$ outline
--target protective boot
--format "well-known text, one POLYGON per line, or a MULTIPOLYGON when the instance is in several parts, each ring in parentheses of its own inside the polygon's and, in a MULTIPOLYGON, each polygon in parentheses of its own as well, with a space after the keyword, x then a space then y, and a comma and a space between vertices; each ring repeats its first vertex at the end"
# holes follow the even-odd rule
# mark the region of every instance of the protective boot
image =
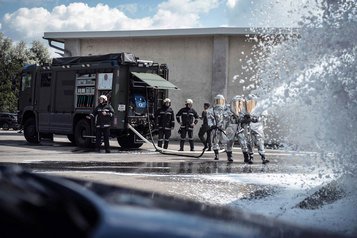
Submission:
POLYGON ((215 157, 214 160, 219 160, 219 155, 218 150, 214 150, 215 157))
POLYGON ((193 140, 189 140, 190 147, 190 151, 194 151, 194 141, 193 140))
POLYGON ((158 147, 161 148, 162 146, 162 141, 158 141, 158 147))
POLYGON ((260 154, 262 160, 262 164, 265 164, 271 162, 267 159, 266 159, 264 154, 260 154))
POLYGON ((165 141, 164 144, 164 149, 167 149, 168 147, 169 141, 165 141))
POLYGON ((243 152, 244 158, 244 162, 249 164, 253 164, 253 162, 251 158, 248 153, 249 152, 243 152))
POLYGON ((226 152, 227 154, 227 159, 229 162, 233 162, 232 155, 232 151, 228 151, 226 152))
POLYGON ((184 146, 185 140, 180 140, 180 147, 179 151, 184 151, 184 146))
POLYGON ((253 153, 249 153, 249 160, 253 162, 254 158, 254 154, 253 153))
POLYGON ((203 148, 205 151, 208 147, 206 142, 203 142, 204 147, 203 148))
POLYGON ((249 160, 249 156, 247 152, 243 152, 244 159, 244 163, 248 163, 249 160))

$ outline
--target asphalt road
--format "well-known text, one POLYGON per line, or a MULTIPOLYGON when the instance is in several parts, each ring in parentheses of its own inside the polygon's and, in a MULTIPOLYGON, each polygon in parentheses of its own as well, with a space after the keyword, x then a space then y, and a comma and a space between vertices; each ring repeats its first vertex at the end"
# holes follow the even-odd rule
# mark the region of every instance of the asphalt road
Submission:
MULTIPOLYGON (((306 173, 308 168, 313 164, 319 164, 318 157, 310 153, 297 153, 278 150, 267 150, 266 157, 272 162, 267 165, 262 165, 257 153, 254 165, 247 165, 243 163, 243 158, 240 149, 234 148, 233 157, 235 162, 231 163, 227 162, 225 153, 221 154, 219 161, 214 161, 212 152, 207 152, 201 158, 184 157, 186 156, 160 154, 149 144, 145 144, 139 149, 127 151, 121 150, 115 138, 110 141, 112 154, 97 153, 90 149, 82 149, 74 146, 63 136, 55 136, 53 141, 44 141, 37 145, 30 144, 24 139, 23 134, 16 131, 0 131, 0 165, 18 165, 37 173, 43 173, 91 181, 135 189, 170 195, 201 202, 214 203, 214 199, 205 197, 205 191, 216 191, 217 197, 236 199, 239 190, 239 196, 250 196, 258 191, 275 191, 268 185, 264 188, 256 184, 243 185, 237 182, 218 180, 214 177, 225 175, 244 174, 250 175, 265 173, 285 173, 289 174, 300 173, 306 173), (304 159, 309 156, 308 160, 304 159)), ((193 155, 199 155, 203 147, 197 142, 195 147, 196 151, 193 155)), ((177 142, 172 142, 168 148, 176 151, 179 147, 177 142)), ((191 155, 188 151, 186 155, 191 155)))

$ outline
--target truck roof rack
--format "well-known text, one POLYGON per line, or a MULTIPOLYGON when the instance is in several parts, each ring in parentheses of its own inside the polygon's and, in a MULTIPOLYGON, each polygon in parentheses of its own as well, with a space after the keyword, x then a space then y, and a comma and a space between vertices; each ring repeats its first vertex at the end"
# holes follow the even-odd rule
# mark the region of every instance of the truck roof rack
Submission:
POLYGON ((103 63, 108 63, 115 62, 118 64, 137 64, 137 58, 131 53, 112 53, 110 54, 103 55, 89 56, 83 56, 67 57, 53 58, 52 62, 52 66, 71 65, 78 64, 82 64, 94 62, 98 62, 99 61, 103 63))

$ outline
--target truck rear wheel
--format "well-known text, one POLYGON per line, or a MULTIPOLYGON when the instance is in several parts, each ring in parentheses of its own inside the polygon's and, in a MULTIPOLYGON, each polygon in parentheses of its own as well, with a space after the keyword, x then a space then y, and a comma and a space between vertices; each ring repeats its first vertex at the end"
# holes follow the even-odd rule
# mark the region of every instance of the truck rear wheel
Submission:
POLYGON ((75 129, 74 140, 77 146, 82 147, 91 147, 92 144, 91 139, 91 138, 84 136, 90 136, 90 124, 87 120, 83 119, 82 119, 76 124, 75 129))
POLYGON ((30 118, 26 120, 24 124, 24 136, 25 138, 28 142, 38 144, 40 141, 39 135, 37 131, 35 120, 34 118, 30 118))
POLYGON ((142 143, 136 143, 134 142, 135 140, 134 134, 131 132, 129 132, 128 135, 122 136, 117 137, 118 144, 119 144, 121 148, 127 149, 134 148, 134 149, 139 148, 144 144, 142 143))

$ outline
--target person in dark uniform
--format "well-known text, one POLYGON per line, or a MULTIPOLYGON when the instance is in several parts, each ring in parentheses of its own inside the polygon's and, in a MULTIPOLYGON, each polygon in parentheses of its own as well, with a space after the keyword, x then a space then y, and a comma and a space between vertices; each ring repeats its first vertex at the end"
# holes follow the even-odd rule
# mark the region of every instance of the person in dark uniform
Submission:
POLYGON ((207 110, 209 109, 210 105, 210 103, 204 103, 204 110, 202 111, 200 119, 202 119, 203 122, 200 128, 198 135, 200 139, 203 144, 205 149, 208 148, 208 151, 211 151, 211 145, 210 132, 210 126, 208 125, 207 116, 207 110), (206 138, 205 136, 206 133, 206 138))
POLYGON ((188 137, 191 151, 194 151, 193 130, 194 126, 197 124, 198 120, 199 117, 197 113, 192 107, 193 103, 192 99, 187 99, 185 102, 185 107, 180 109, 178 113, 176 114, 176 118, 177 122, 181 125, 180 128, 179 132, 181 136, 180 144, 180 148, 179 151, 183 151, 184 149, 184 145, 186 137, 186 134, 188 134, 188 137))
POLYGON ((105 150, 106 153, 110 153, 109 145, 110 125, 111 127, 112 118, 114 114, 114 110, 110 104, 108 104, 107 98, 105 95, 101 95, 98 100, 99 100, 99 103, 92 113, 87 117, 89 118, 93 118, 97 117, 96 124, 96 151, 100 153, 100 150, 102 135, 104 140, 105 150))
POLYGON ((162 148, 166 149, 168 148, 169 140, 171 136, 171 130, 173 130, 175 125, 175 122, 174 113, 171 107, 171 101, 169 98, 165 98, 163 102, 163 106, 161 108, 157 110, 155 114, 156 122, 156 127, 157 125, 159 135, 158 136, 158 147, 162 147, 163 141, 164 143, 164 147, 162 148))

